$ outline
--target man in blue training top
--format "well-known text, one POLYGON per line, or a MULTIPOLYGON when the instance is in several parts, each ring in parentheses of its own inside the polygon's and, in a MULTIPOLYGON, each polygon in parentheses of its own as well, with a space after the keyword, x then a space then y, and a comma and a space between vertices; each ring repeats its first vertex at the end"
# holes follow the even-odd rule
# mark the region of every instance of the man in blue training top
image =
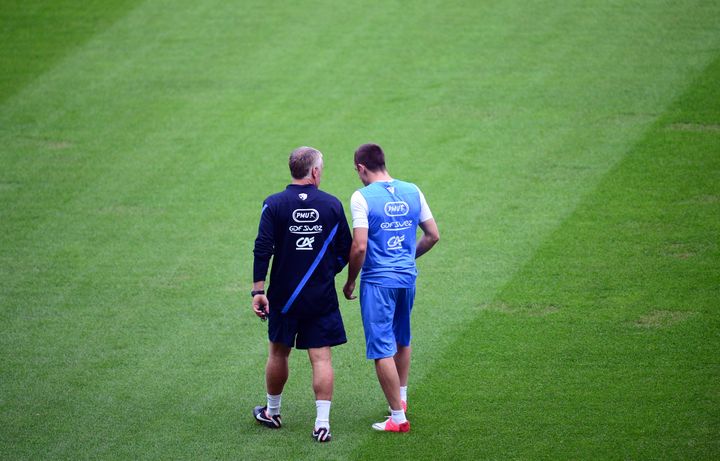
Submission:
POLYGON ((379 382, 390 406, 391 416, 384 422, 373 424, 373 430, 396 432, 408 432, 411 426, 406 418, 407 404, 407 389, 411 352, 410 318, 415 294, 416 267, 415 260, 433 247, 439 240, 439 231, 423 194, 416 185, 394 179, 387 172, 383 150, 377 144, 363 144, 355 151, 354 162, 358 175, 365 187, 355 192, 350 200, 353 223, 353 236, 348 269, 348 279, 343 289, 346 299, 353 299, 356 280, 361 268, 360 303, 366 342, 366 357, 374 360, 379 382), (415 240, 418 225, 423 233, 421 239, 415 240))
POLYGON ((254 249, 253 310, 262 319, 268 318, 269 354, 265 374, 268 405, 256 407, 253 412, 255 419, 269 428, 280 428, 282 424, 280 413, 282 391, 289 375, 288 360, 292 347, 307 349, 313 372, 313 388, 316 398, 317 417, 312 435, 319 442, 331 441, 329 415, 332 396, 334 375, 331 360, 331 347, 345 343, 346 337, 334 283, 335 276, 347 263, 351 241, 351 236, 342 205, 337 198, 318 189, 323 171, 323 157, 319 151, 310 147, 300 147, 291 153, 289 160, 292 183, 282 192, 269 196, 264 202, 254 249), (273 260, 267 297, 265 293, 265 281, 271 256, 273 260))

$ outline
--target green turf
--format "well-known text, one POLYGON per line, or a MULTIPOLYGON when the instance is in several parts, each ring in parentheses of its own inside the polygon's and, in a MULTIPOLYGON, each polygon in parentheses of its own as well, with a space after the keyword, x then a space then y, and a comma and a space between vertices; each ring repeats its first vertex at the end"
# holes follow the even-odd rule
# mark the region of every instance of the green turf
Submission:
POLYGON ((139 2, 130 0, 109 2, 101 0, 93 0, 80 3, 66 0, 34 0, 30 2, 22 0, 4 0, 0 14, 2 22, 0 32, 0 102, 18 92, 75 50, 96 34, 103 31, 130 9, 132 5, 139 2))
POLYGON ((356 453, 383 448, 381 459, 399 448, 410 458, 427 458, 427 446, 437 446, 450 459, 714 459, 720 452, 720 363, 718 359, 720 249, 717 238, 720 229, 720 60, 716 60, 678 101, 652 127, 619 164, 538 249, 531 260, 492 298, 467 301, 476 318, 456 332, 458 338, 434 365, 418 390, 415 439, 370 441, 356 453))
POLYGON ((717 458, 718 454, 718 257, 718 71, 720 7, 709 1, 558 2, 342 2, 182 2, 92 2, 81 9, 69 3, 28 1, 0 9, 2 80, 0 106, 0 456, 5 459, 197 459, 201 458, 380 459, 399 449, 415 458, 576 459, 599 458, 717 458), (294 354, 283 410, 286 429, 274 433, 252 424, 249 409, 263 400, 264 328, 248 311, 252 244, 262 199, 287 183, 286 156, 297 145, 310 144, 326 152, 325 189, 346 200, 359 185, 350 161, 354 147, 371 139, 385 146, 392 175, 417 182, 424 189, 444 236, 438 248, 422 259, 415 318, 415 358, 410 392, 413 432, 401 438, 372 433, 368 427, 385 413, 384 403, 370 363, 365 362, 357 304, 342 302, 350 343, 335 350, 336 392, 332 413, 334 440, 330 446, 314 446, 308 438, 314 410, 306 356, 294 354))

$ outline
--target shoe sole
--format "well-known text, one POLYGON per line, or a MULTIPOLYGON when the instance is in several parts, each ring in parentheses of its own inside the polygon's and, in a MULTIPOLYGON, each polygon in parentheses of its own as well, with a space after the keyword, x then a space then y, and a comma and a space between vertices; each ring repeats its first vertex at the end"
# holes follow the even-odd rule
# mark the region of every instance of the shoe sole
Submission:
POLYGON ((371 426, 375 431, 381 432, 400 433, 406 433, 410 432, 410 427, 411 426, 407 425, 405 430, 402 430, 402 428, 400 428, 396 431, 388 430, 385 429, 385 424, 383 423, 376 423, 371 426))

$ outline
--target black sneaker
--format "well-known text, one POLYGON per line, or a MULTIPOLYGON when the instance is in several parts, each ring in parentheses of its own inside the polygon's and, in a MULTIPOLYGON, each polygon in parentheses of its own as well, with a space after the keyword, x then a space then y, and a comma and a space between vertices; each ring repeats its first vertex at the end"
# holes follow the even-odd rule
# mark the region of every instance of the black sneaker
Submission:
POLYGON ((253 414, 256 420, 267 427, 273 429, 277 429, 281 428, 282 424, 281 416, 279 415, 269 416, 267 413, 267 406, 258 406, 253 409, 253 414))
POLYGON ((313 430, 312 434, 312 438, 318 442, 331 442, 332 436, 329 431, 329 428, 322 427, 313 430))

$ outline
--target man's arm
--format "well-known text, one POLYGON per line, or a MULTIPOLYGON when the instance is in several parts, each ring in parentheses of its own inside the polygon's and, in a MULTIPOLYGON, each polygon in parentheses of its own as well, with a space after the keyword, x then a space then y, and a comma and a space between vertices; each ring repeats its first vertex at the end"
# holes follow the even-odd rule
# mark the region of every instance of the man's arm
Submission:
POLYGON ((415 257, 418 258, 427 252, 439 241, 440 237, 438 228, 434 219, 432 218, 418 224, 423 232, 421 239, 416 243, 416 252, 415 257))
POLYGON ((364 262, 367 249, 368 233, 368 228, 357 227, 353 229, 353 240, 350 251, 348 270, 348 278, 343 290, 345 297, 349 300, 355 299, 358 297, 353 295, 357 278, 364 262))
POLYGON ((344 212, 342 205, 340 204, 338 231, 337 231, 335 243, 336 253, 336 261, 335 272, 336 274, 342 271, 344 267, 348 264, 351 245, 352 241, 352 237, 344 212))
MULTIPOLYGON (((265 281, 269 265, 274 249, 274 232, 272 220, 267 205, 264 205, 261 214, 257 237, 255 241, 254 252, 253 277, 253 291, 264 291, 265 287, 265 281)), ((253 297, 252 306, 255 313, 258 317, 264 318, 269 308, 269 303, 265 294, 258 294, 253 297)))

